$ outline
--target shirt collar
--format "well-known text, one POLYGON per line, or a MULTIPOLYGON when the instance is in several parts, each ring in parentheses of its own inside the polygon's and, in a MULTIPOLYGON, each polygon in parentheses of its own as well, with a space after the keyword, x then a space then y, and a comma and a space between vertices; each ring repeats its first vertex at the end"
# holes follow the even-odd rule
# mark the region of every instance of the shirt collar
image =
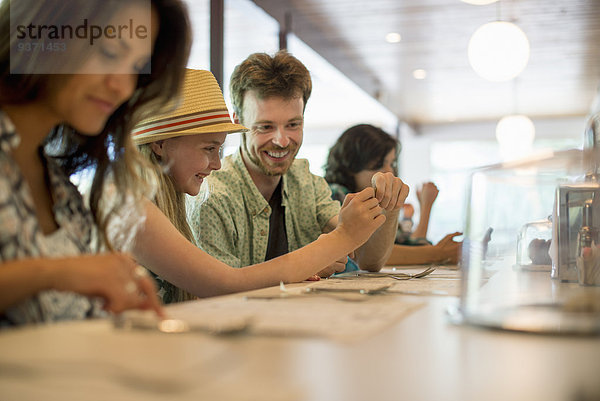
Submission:
POLYGON ((287 181, 288 183, 287 177, 287 173, 282 175, 282 188, 281 186, 282 194, 282 198, 285 202, 286 197, 287 199, 288 190, 287 181))
POLYGON ((233 164, 241 176, 242 184, 246 189, 244 195, 248 201, 246 204, 252 215, 258 215, 264 208, 268 207, 268 203, 264 198, 254 183, 247 168, 244 164, 240 149, 239 148, 233 156, 233 164))

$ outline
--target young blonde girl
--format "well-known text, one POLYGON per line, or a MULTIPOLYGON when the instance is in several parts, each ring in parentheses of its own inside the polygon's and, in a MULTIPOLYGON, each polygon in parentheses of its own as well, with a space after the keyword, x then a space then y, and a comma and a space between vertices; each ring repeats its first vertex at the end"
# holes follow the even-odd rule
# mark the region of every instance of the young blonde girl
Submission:
MULTIPOLYGON (((187 240, 193 243, 195 240, 187 221, 185 194, 193 196, 198 194, 201 182, 195 177, 220 168, 219 151, 226 134, 248 130, 244 126, 232 123, 220 87, 210 71, 187 69, 179 106, 167 114, 150 119, 140 124, 133 132, 134 143, 138 145, 140 152, 151 164, 154 168, 144 170, 142 174, 146 180, 156 182, 156 192, 152 200, 157 206, 187 240), (178 174, 182 167, 189 167, 188 174, 178 174), (164 129, 156 128, 162 121, 164 129)), ((198 298, 188 292, 153 274, 158 284, 159 289, 158 294, 164 303, 180 302, 198 298)))

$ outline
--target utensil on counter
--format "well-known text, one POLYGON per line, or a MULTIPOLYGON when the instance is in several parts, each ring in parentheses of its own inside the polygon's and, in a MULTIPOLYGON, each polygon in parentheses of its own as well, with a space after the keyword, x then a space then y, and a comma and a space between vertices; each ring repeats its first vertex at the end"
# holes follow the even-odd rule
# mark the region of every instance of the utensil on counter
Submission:
POLYGON ((324 293, 322 292, 331 293, 348 293, 364 295, 374 295, 383 293, 389 289, 393 285, 391 284, 374 289, 358 288, 346 288, 324 287, 314 287, 316 286, 306 287, 302 292, 309 293, 324 293))
POLYGON ((371 277, 376 278, 389 277, 398 280, 407 280, 424 277, 430 274, 438 268, 432 265, 426 269, 418 273, 414 274, 405 273, 401 272, 385 273, 379 272, 362 272, 358 273, 358 277, 371 277))
POLYGON ((145 330, 158 331, 163 333, 174 334, 192 332, 202 332, 217 335, 232 334, 242 332, 250 326, 251 322, 249 316, 235 316, 224 319, 193 319, 193 320, 177 318, 172 318, 160 319, 153 313, 149 311, 130 311, 117 315, 113 319, 113 324, 115 328, 126 330, 140 329, 145 330))

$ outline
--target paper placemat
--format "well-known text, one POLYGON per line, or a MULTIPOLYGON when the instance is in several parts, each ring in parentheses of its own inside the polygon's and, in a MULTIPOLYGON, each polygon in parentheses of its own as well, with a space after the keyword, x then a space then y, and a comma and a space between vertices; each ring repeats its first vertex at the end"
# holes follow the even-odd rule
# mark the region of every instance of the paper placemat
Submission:
POLYGON ((353 280, 331 278, 329 279, 317 281, 303 288, 304 291, 311 290, 322 290, 326 291, 330 290, 343 291, 351 291, 369 293, 382 291, 394 284, 388 280, 382 280, 378 279, 370 280, 363 280, 358 277, 358 279, 351 279, 353 280))
MULTIPOLYGON (((326 296, 306 294, 298 297, 266 297, 262 298, 244 297, 221 297, 169 306, 166 311, 176 313, 178 318, 184 319, 187 313, 195 319, 213 316, 217 313, 226 318, 236 319, 240 316, 251 316, 251 323, 246 331, 247 334, 277 336, 298 336, 321 337, 343 342, 355 342, 369 337, 385 329, 413 311, 425 304, 421 302, 403 300, 399 297, 379 295, 361 295, 366 299, 361 302, 349 302, 336 296, 326 296)), ((270 289, 267 293, 280 291, 278 289, 270 289)))
MULTIPOLYGON (((367 283, 371 283, 369 287, 377 288, 386 285, 390 286, 385 293, 426 296, 460 296, 461 290, 460 270, 436 270, 424 277, 404 280, 397 280, 388 276, 395 274, 415 274, 424 270, 423 265, 416 268, 394 269, 387 268, 378 273, 369 273, 363 276, 359 275, 352 276, 348 275, 334 280, 344 281, 356 288, 367 287, 367 283)), ((325 281, 331 281, 331 279, 325 281)))

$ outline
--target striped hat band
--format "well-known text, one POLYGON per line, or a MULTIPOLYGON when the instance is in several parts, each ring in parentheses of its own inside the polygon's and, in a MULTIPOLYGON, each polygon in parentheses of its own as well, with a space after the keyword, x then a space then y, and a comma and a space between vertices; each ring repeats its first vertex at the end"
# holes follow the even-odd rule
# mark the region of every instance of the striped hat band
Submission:
POLYGON ((222 123, 232 123, 227 109, 222 109, 188 114, 174 118, 166 118, 162 120, 154 121, 150 123, 138 125, 133 131, 133 135, 154 135, 158 134, 209 126, 212 125, 222 123))
POLYGON ((202 70, 186 69, 185 79, 179 95, 159 113, 149 117, 135 126, 132 133, 134 143, 140 145, 176 137, 202 134, 243 132, 248 131, 246 127, 232 122, 219 85, 210 71, 202 70))

